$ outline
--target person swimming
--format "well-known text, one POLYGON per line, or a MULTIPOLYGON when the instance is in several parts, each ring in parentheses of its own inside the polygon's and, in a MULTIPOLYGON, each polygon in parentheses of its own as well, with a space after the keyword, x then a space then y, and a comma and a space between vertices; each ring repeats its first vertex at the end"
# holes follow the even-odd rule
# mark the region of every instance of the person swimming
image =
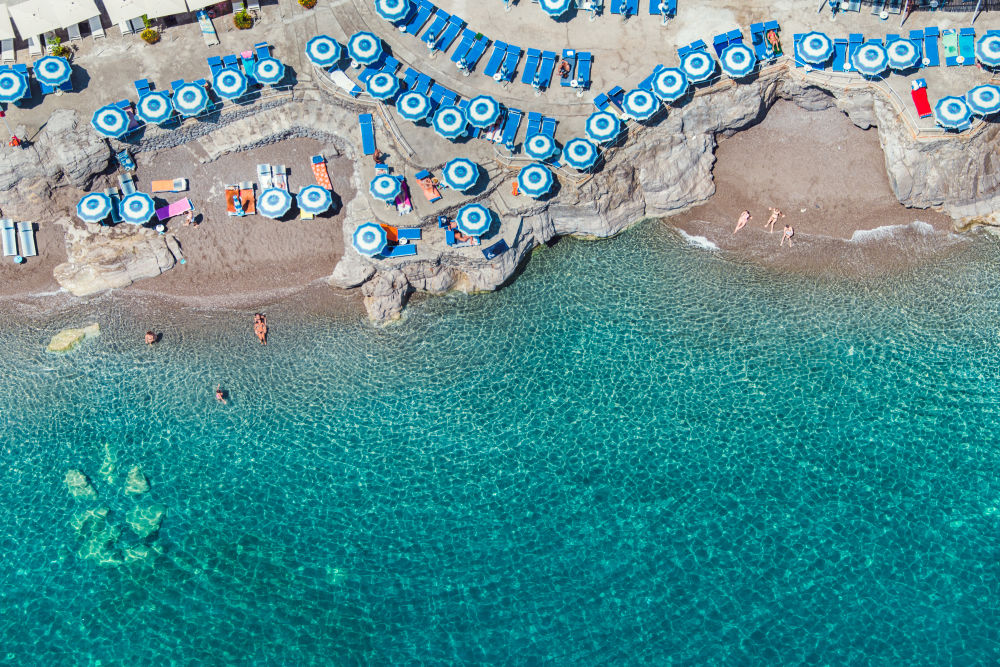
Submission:
POLYGON ((150 330, 145 333, 144 340, 147 345, 151 345, 157 342, 158 337, 154 332, 150 330))
POLYGON ((215 396, 218 401, 224 404, 227 404, 227 401, 225 393, 221 387, 221 385, 217 385, 215 392, 215 396))
POLYGON ((265 316, 259 312, 254 315, 254 332, 263 346, 267 344, 266 336, 267 337, 268 330, 265 316))

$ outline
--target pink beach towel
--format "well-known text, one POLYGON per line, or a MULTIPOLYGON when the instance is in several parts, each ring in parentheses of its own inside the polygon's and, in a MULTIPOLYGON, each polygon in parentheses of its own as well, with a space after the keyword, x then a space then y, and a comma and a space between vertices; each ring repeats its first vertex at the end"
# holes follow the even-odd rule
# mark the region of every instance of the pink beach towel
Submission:
POLYGON ((189 198, 184 198, 166 206, 156 210, 156 215, 159 221, 163 221, 177 215, 179 215, 193 209, 193 206, 189 198))
POLYGON ((395 199, 395 204, 398 212, 401 215, 411 212, 413 209, 408 186, 408 185, 405 179, 401 181, 401 192, 395 199))

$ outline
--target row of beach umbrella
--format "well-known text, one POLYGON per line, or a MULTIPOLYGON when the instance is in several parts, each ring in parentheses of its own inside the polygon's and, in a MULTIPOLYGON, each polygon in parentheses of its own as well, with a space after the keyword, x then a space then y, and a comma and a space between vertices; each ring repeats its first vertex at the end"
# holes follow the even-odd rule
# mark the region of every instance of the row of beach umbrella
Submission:
MULTIPOLYGON (((880 42, 871 41, 861 44, 853 53, 850 64, 856 71, 866 76, 877 76, 889 69, 904 71, 917 66, 921 61, 921 54, 919 46, 909 39, 901 38, 884 45, 880 42)), ((799 42, 798 51, 799 58, 808 65, 823 66, 831 59, 835 51, 834 41, 822 32, 811 32, 804 35, 799 42)), ((985 67, 1000 67, 1000 35, 993 33, 986 33, 977 40, 975 47, 976 59, 985 67)))
MULTIPOLYGON (((71 65, 65 58, 54 56, 45 56, 36 61, 33 66, 34 76, 39 83, 53 87, 58 87, 70 80, 72 73, 71 65)), ((29 92, 30 83, 26 75, 11 68, 5 68, 0 74, 0 103, 13 103, 25 97, 29 92)))
MULTIPOLYGON (((383 54, 383 47, 381 39, 373 33, 368 31, 361 31, 352 35, 347 42, 347 54, 356 66, 373 64, 381 59, 383 54)), ((305 53, 308 59, 315 65, 322 68, 330 68, 340 61, 343 53, 343 47, 337 41, 327 35, 317 35, 306 42, 305 53)))
MULTIPOLYGON (((478 238, 488 232, 495 222, 494 214, 491 210, 479 203, 470 203, 461 207, 456 214, 455 220, 458 230, 464 234, 478 238)), ((373 222, 367 222, 358 226, 353 235, 352 242, 354 247, 360 254, 370 257, 376 256, 388 246, 388 239, 385 229, 380 225, 373 222)))

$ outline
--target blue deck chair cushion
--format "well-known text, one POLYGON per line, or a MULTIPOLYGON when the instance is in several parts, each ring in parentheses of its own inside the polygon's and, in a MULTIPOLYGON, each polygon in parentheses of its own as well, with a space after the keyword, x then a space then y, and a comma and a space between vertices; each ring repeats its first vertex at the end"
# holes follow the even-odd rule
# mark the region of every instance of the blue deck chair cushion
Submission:
POLYGON ((429 25, 421 38, 426 44, 434 44, 439 36, 443 31, 451 15, 439 8, 435 13, 429 25))
POLYGON ((576 69, 577 57, 576 51, 572 49, 563 49, 562 54, 562 61, 569 64, 569 71, 567 76, 565 77, 560 76, 560 84, 564 87, 570 87, 574 78, 576 69))
POLYGON ((541 53, 538 49, 530 48, 527 51, 526 61, 522 73, 521 82, 527 84, 531 84, 534 80, 538 67, 541 55, 541 53))
POLYGON ((538 88, 545 88, 549 87, 554 70, 556 57, 556 53, 549 51, 544 51, 540 62, 534 83, 538 88))
POLYGON ((364 155, 373 155, 376 149, 376 145, 373 124, 373 118, 371 114, 362 114, 358 116, 362 139, 362 147, 364 155))
POLYGON ((494 77, 498 72, 506 54, 507 44, 501 41, 495 41, 493 51, 483 71, 484 74, 489 77, 494 77))
POLYGON ((509 246, 502 238, 501 240, 487 248, 482 250, 484 256, 487 261, 491 260, 509 250, 509 246))
POLYGON ((523 112, 514 108, 508 108, 503 128, 502 141, 508 149, 513 150, 515 139, 523 116, 523 112))
POLYGON ((519 47, 509 44, 503 61, 502 70, 504 74, 504 79, 508 81, 512 81, 515 75, 517 67, 522 51, 519 47))

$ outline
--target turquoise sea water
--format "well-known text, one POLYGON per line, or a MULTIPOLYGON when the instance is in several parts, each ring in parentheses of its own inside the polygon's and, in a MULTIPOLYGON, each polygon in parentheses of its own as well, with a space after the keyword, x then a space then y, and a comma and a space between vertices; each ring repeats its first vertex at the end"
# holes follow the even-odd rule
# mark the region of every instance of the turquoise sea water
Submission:
MULTIPOLYGON (((780 275, 691 247, 656 224, 646 224, 607 243, 564 242, 536 253, 519 280, 497 294, 421 300, 401 325, 378 330, 359 320, 285 319, 273 308, 271 346, 257 346, 245 318, 194 313, 199 326, 150 350, 138 341, 144 325, 105 305, 102 337, 62 359, 41 351, 55 327, 12 326, 0 332, 0 404, 4 465, 0 467, 0 664, 405 664, 410 663, 751 664, 801 663, 986 664, 1000 660, 1000 484, 997 480, 1000 344, 998 244, 983 238, 920 269, 865 281, 780 275), (151 556, 133 563, 102 565, 82 557, 72 516, 103 504, 114 527, 131 508, 156 502, 169 508, 151 556), (62 481, 68 468, 84 469, 101 496, 97 501, 70 498, 62 481), (137 463, 153 483, 149 496, 130 500, 120 491, 125 471, 137 463), (230 405, 218 406, 211 393, 218 381, 230 391, 230 405), (109 476, 100 472, 106 445, 116 457, 109 476)), ((116 542, 98 545, 114 556, 138 544, 126 529, 116 542)))

